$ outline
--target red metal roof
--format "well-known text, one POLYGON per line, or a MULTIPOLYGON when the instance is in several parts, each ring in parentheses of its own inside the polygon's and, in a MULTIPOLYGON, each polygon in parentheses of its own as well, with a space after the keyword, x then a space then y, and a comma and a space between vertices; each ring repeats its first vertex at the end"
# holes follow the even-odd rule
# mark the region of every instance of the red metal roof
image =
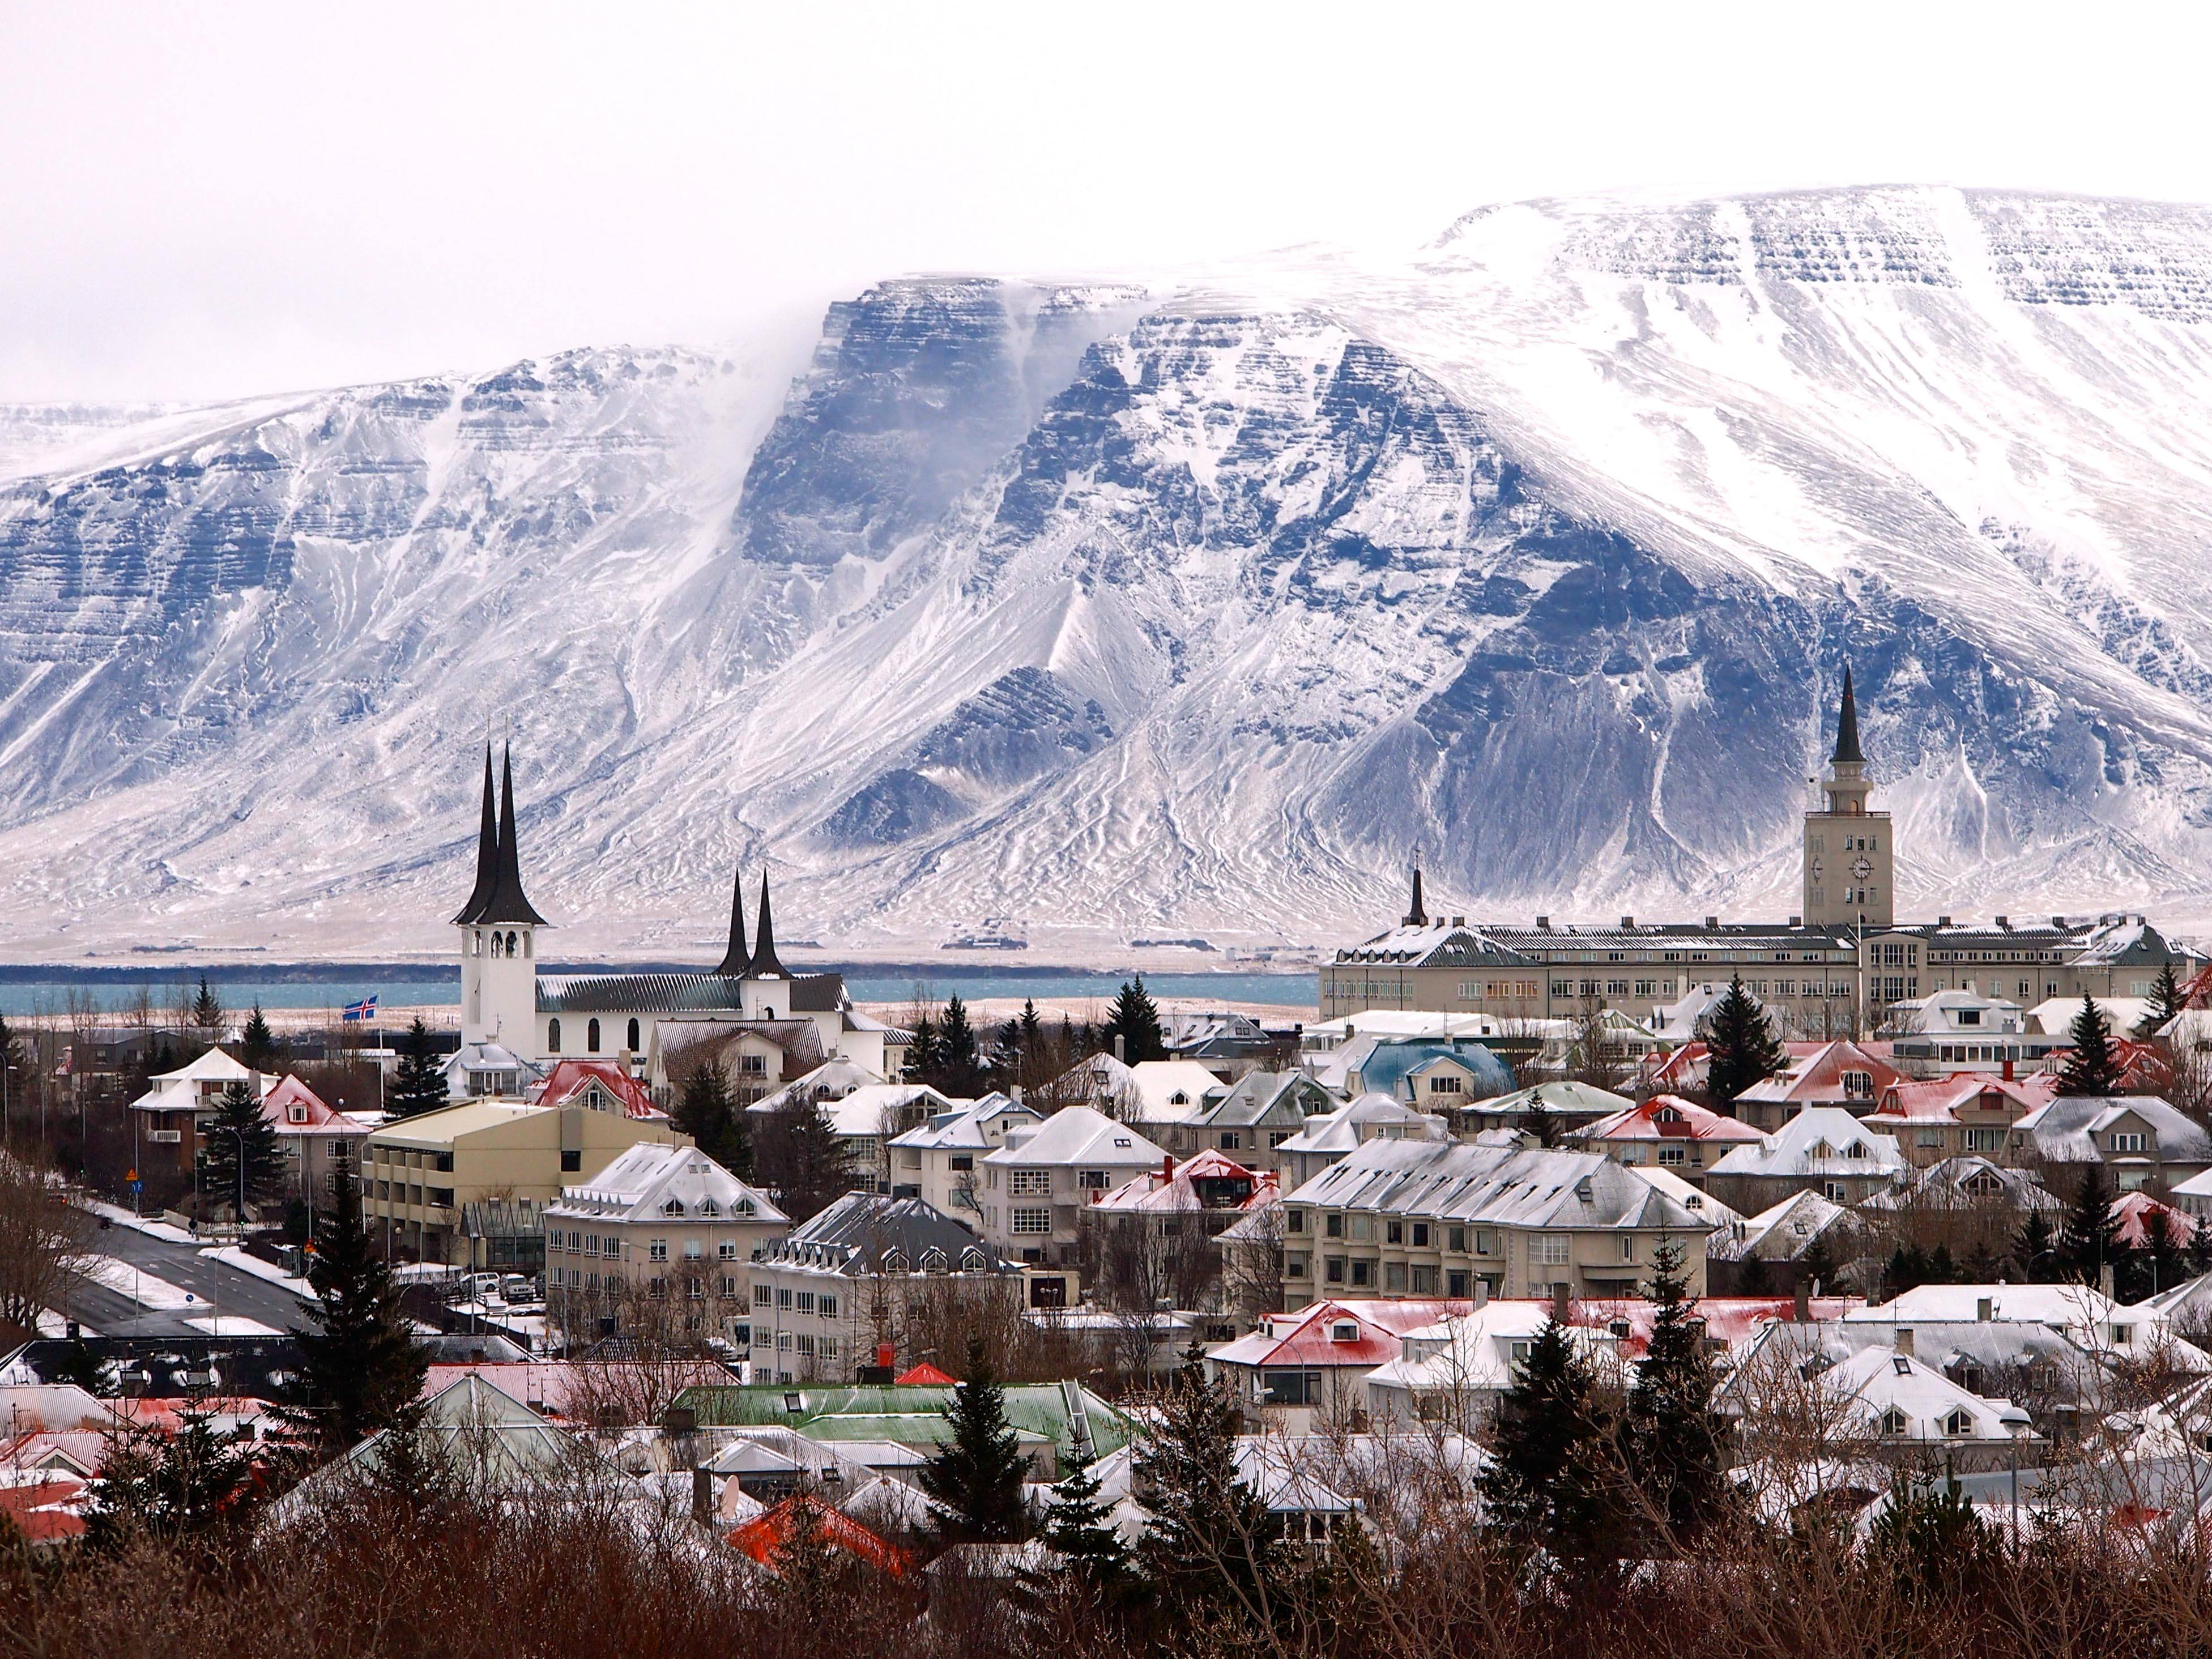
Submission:
POLYGON ((596 1082, 620 1103, 627 1118, 644 1120, 665 1118, 666 1115, 654 1105, 645 1088, 617 1063, 606 1060, 570 1059, 560 1060, 532 1095, 533 1103, 558 1106, 596 1082))
POLYGON ((896 1577, 903 1575, 907 1564, 904 1553, 864 1525, 805 1493, 794 1495, 726 1534, 727 1544, 775 1572, 777 1559, 798 1524, 800 1505, 807 1510, 824 1541, 896 1577))
POLYGON ((1822 1043, 1810 1055, 1793 1056, 1789 1070, 1781 1076, 1766 1079, 1743 1091, 1738 1099, 1802 1103, 1843 1103, 1854 1099, 1869 1099, 1891 1085, 1904 1080, 1901 1073, 1858 1044, 1843 1040, 1822 1043), (1846 1093, 1843 1078, 1847 1071, 1869 1074, 1873 1092, 1846 1093))
POLYGON ((946 1386, 955 1384, 957 1380, 925 1360, 893 1379, 896 1385, 918 1385, 946 1386))
POLYGON ((1673 1095, 1662 1094, 1602 1119, 1588 1127, 1578 1139, 1593 1141, 1650 1140, 1680 1138, 1717 1141, 1747 1141, 1764 1138, 1759 1131, 1751 1125, 1673 1095))

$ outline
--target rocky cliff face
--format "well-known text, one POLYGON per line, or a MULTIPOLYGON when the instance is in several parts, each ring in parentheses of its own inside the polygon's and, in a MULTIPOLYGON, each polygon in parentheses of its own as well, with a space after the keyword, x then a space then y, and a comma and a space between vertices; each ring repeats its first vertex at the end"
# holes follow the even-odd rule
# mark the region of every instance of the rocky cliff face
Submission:
POLYGON ((705 950, 732 860, 769 860, 796 927, 850 951, 913 951, 992 916, 1053 953, 1093 954, 1166 927, 1229 942, 1333 939, 1386 919, 1414 848, 1455 909, 1775 913, 1794 908, 1796 823, 1844 660, 1856 670, 1874 769, 1898 818, 1907 907, 2034 910, 2136 903, 2204 917, 2212 599, 2202 572, 2212 485, 2212 219, 2200 210, 1996 193, 1863 190, 1676 204, 1547 203, 1482 210, 1399 266, 1302 257, 1189 284, 1041 286, 975 278, 892 282, 831 309, 812 363, 793 381, 684 350, 580 352, 500 372, 199 411, 1 415, 0 840, 11 875, 0 952, 109 951, 150 937, 341 951, 434 945, 472 833, 469 745, 491 726, 514 735, 534 890, 583 949, 705 950))

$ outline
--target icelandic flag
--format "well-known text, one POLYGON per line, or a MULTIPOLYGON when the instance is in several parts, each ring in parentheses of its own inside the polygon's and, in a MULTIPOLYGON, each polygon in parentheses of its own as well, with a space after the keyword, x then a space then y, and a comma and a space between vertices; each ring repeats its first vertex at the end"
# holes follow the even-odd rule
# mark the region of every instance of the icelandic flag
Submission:
POLYGON ((358 1022, 374 1019, 376 1014, 378 1000, 377 996, 372 995, 362 1000, 344 1006, 342 1018, 347 1022, 358 1022))

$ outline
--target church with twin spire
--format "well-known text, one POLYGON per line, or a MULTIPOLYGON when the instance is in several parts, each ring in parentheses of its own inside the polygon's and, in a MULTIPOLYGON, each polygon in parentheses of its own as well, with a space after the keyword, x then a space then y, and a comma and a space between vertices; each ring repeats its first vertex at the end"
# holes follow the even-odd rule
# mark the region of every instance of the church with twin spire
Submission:
POLYGON ((854 1009, 841 974, 793 974, 778 957, 769 877, 761 875, 756 927, 748 940, 741 871, 733 878, 727 946, 711 970, 558 975, 542 971, 543 934, 552 926, 529 900, 521 877, 511 751, 501 752, 495 777, 491 746, 486 745, 475 884, 453 920, 460 945, 462 1051, 505 1054, 534 1072, 568 1060, 608 1060, 638 1073, 673 1038, 696 1041, 751 1034, 775 1053, 848 1060, 885 1078, 886 1040, 897 1034, 854 1009))

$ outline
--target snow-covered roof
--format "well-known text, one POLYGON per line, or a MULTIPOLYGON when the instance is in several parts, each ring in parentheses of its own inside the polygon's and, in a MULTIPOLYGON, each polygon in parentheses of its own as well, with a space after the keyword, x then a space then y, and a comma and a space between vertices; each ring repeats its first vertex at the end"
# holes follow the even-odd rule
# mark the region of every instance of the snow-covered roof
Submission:
MULTIPOLYGON (((1501 1393, 1513 1386, 1516 1364, 1553 1318, 1553 1304, 1528 1299, 1496 1300, 1403 1335, 1401 1355, 1378 1365, 1366 1379, 1370 1389, 1406 1390, 1419 1394, 1501 1393)), ((1607 1327, 1571 1322, 1565 1327, 1568 1340, 1587 1357, 1602 1361, 1608 1370, 1619 1364, 1619 1341, 1607 1327)))
POLYGON ((932 1115, 927 1121, 892 1139, 890 1145, 904 1149, 943 1150, 987 1150, 997 1146, 1015 1127, 1042 1121, 1039 1115, 1031 1109, 995 1091, 973 1102, 957 1102, 932 1115))
POLYGON ((2088 1330, 2131 1320, 2130 1311, 2088 1285, 1996 1284, 1923 1285, 1911 1288, 1883 1304, 1861 1308, 1844 1316, 1849 1320, 1909 1325, 1925 1321, 1967 1322, 1982 1316, 1981 1305, 1987 1303, 1989 1319, 2027 1321, 2068 1330, 2088 1330))
POLYGON ((1168 1154, 1130 1125, 1117 1121, 1086 1105, 1064 1108, 1036 1127, 1011 1131, 1005 1145, 987 1154, 983 1161, 993 1164, 1027 1167, 1044 1165, 1099 1168, 1134 1168, 1160 1164, 1168 1154))
POLYGON ((1741 1261, 1754 1257, 1765 1261, 1796 1261, 1810 1249, 1814 1242, 1840 1224, 1849 1231, 1857 1226, 1852 1212, 1814 1191, 1797 1191, 1756 1215, 1727 1224, 1707 1238, 1708 1259, 1741 1261))
POLYGON ((1260 1329, 1209 1351, 1208 1357, 1215 1364, 1253 1367, 1297 1365, 1370 1367, 1400 1357, 1405 1334, 1427 1327, 1451 1315, 1469 1311, 1468 1303, 1389 1298, 1340 1302, 1324 1300, 1296 1313, 1271 1316, 1260 1329))
POLYGON ((2092 1097, 2061 1096, 2020 1119, 2014 1128, 2030 1136, 2037 1153, 2047 1161, 2068 1163, 2101 1162, 2105 1152, 2097 1139, 2130 1116, 2140 1121, 2155 1138, 2154 1156, 2162 1163, 2212 1162, 2212 1133, 2162 1099, 2149 1096, 2092 1097))
POLYGON ((1419 1112, 1391 1095, 1369 1091, 1331 1112, 1308 1118, 1301 1128, 1277 1149, 1283 1153, 1348 1152, 1366 1140, 1377 1138, 1444 1141, 1451 1138, 1442 1117, 1419 1112))
POLYGON ((1713 1176, 1809 1178, 1826 1176, 1902 1176, 1909 1166, 1893 1136, 1867 1129, 1859 1119, 1840 1107, 1808 1107, 1758 1142, 1735 1146, 1713 1164, 1713 1176))
POLYGON ((1960 1072, 1942 1079, 1919 1080, 1904 1079, 1882 1090, 1877 1110, 1865 1121, 1886 1124, 1956 1124, 1961 1110, 1999 1111, 2014 1118, 2048 1103, 2056 1092, 2057 1075, 2041 1072, 2014 1079, 2006 1079, 1982 1072, 1960 1072))
POLYGON ((1228 1087, 1205 1066, 1192 1060, 1163 1060, 1139 1062, 1127 1068, 1140 1103, 1141 1121, 1149 1123, 1180 1123, 1197 1118, 1206 1109, 1209 1095, 1218 1095, 1228 1087))
POLYGON ((1832 1364, 1819 1349, 1819 1327, 1806 1347, 1805 1326, 1775 1325, 1753 1346, 1721 1389, 1717 1403, 1739 1405, 1754 1390, 1770 1364, 1787 1364, 1833 1405, 1855 1432, 1893 1442, 2012 1441, 2035 1439, 2027 1413, 2008 1400, 1973 1395, 1918 1358, 1886 1345, 1870 1345, 1832 1364))
POLYGON ((1542 1109, 1566 1121, 1595 1121, 1628 1110, 1635 1105, 1633 1099, 1582 1081, 1570 1079, 1542 1082, 1483 1101, 1480 1107, 1486 1115, 1518 1115, 1542 1109))
POLYGON ((1091 1207, 1097 1212, 1129 1213, 1177 1213, 1233 1208, 1249 1212, 1276 1202, 1279 1196, 1277 1176, 1272 1171, 1253 1171, 1218 1150, 1207 1149, 1175 1166, 1144 1170, 1123 1184, 1098 1196, 1091 1207))
POLYGON ((1979 1155, 1966 1154, 1945 1158, 1919 1172, 1901 1188, 1873 1195, 1864 1201, 1864 1208, 1887 1211, 1931 1207, 1962 1208, 1999 1200, 2014 1209, 2058 1210, 2065 1206, 2027 1170, 2002 1167, 1979 1155))
POLYGON ((2018 1003, 1954 988, 1893 1004, 1891 1011, 1903 1030, 1913 1034, 1976 1036, 2022 1033, 2026 1030, 2024 1012, 2018 1003))
POLYGON ((1674 1200, 1708 1224, 1724 1229, 1743 1218, 1740 1212, 1690 1182, 1667 1166, 1650 1164, 1627 1165, 1632 1174, 1674 1200))
MULTIPOLYGON (((2072 1024, 2082 1012, 2083 998, 2048 998, 2027 1010, 2027 1030, 2054 1036, 2070 1036, 2072 1024)), ((2106 996, 2094 999, 2107 1021, 2112 1036, 2131 1036, 2151 1012, 2154 1006, 2148 998, 2106 996)))
POLYGON ((167 1073, 155 1074, 149 1080, 155 1084, 245 1082, 258 1089, 260 1085, 260 1074, 238 1061, 219 1047, 210 1047, 184 1066, 167 1073))
POLYGON ((825 1060, 749 1106, 747 1109, 766 1115, 780 1109, 792 1099, 803 1095, 823 1098, 839 1097, 863 1086, 883 1084, 886 1079, 867 1067, 846 1058, 836 1057, 825 1060))
POLYGON ((1760 1104, 1806 1104, 1854 1098, 1871 1100, 1891 1084, 1903 1080, 1900 1073, 1857 1043, 1837 1041, 1824 1043, 1811 1054, 1792 1057, 1783 1073, 1760 1080, 1738 1095, 1738 1101, 1760 1104))
POLYGON ((1764 1138, 1755 1127, 1674 1095, 1661 1094, 1569 1132, 1569 1138, 1584 1143, 1603 1143, 1685 1140, 1750 1143, 1764 1138))
POLYGON ((1372 1139, 1298 1187, 1285 1200, 1290 1203, 1510 1225, 1662 1229, 1695 1238, 1711 1224, 1602 1154, 1562 1151, 1509 1151, 1451 1143, 1372 1139))
POLYGON ((559 1199, 545 1207, 547 1216, 568 1216, 605 1221, 647 1221, 667 1217, 690 1220, 750 1219, 781 1223, 789 1219, 765 1192, 748 1185, 698 1149, 641 1142, 625 1150, 589 1182, 563 1188, 559 1199))
POLYGON ((531 1090, 527 1097, 532 1103, 554 1106, 579 1103, 596 1109, 614 1111, 635 1121, 664 1120, 667 1115, 654 1104, 648 1091, 633 1078, 623 1066, 608 1060, 564 1059, 556 1062, 541 1083, 531 1090))

